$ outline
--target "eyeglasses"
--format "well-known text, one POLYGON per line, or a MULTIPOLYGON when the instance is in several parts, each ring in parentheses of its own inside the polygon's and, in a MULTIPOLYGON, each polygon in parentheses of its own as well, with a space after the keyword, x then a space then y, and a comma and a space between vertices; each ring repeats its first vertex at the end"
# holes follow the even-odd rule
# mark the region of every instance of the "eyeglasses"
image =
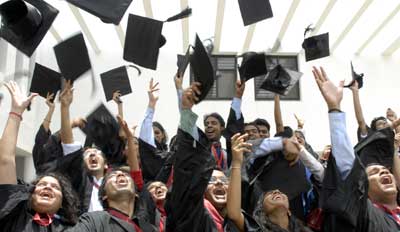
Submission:
POLYGON ((226 177, 220 177, 218 178, 214 176, 212 176, 209 181, 209 184, 217 184, 219 180, 220 183, 221 181, 221 183, 226 185, 229 184, 229 179, 226 177))

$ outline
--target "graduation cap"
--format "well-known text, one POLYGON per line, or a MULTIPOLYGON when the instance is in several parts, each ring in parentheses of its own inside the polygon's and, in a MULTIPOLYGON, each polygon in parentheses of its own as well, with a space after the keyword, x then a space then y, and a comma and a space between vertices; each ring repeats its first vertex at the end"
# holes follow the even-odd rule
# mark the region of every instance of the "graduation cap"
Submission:
POLYGON ((85 11, 96 16, 101 19, 105 23, 112 23, 118 26, 120 22, 126 11, 131 4, 132 0, 99 0, 95 1, 91 0, 68 0, 66 1, 85 11))
POLYGON ((84 39, 83 34, 79 33, 56 45, 54 48, 55 53, 57 62, 60 70, 66 80, 70 80, 74 81, 87 71, 91 69, 91 65, 87 48, 84 39))
POLYGON ((185 54, 186 55, 182 55, 178 54, 177 57, 178 74, 180 74, 184 75, 185 72, 188 65, 190 61, 190 46, 189 46, 185 54))
POLYGON ((0 36, 10 43, 20 51, 30 57, 39 45, 54 21, 59 11, 44 1, 42 0, 10 0, 0 5, 1 24, 0 31, 0 36))
POLYGON ((53 70, 41 65, 37 63, 36 62, 34 70, 31 84, 30 88, 30 92, 38 93, 42 97, 46 98, 48 93, 53 94, 54 94, 54 98, 50 101, 53 102, 58 91, 61 90, 62 75, 59 73, 53 70))
POLYGON ((140 76, 141 72, 140 69, 135 66, 131 65, 127 66, 122 66, 108 71, 101 74, 100 73, 101 80, 106 98, 107 102, 113 99, 113 93, 118 90, 120 91, 121 95, 126 95, 132 92, 131 86, 129 80, 128 72, 127 71, 127 67, 133 67, 137 69, 140 76))
MULTIPOLYGON (((309 61, 325 57, 330 55, 329 44, 329 33, 319 34, 321 35, 312 36, 307 38, 303 40, 302 46, 305 50, 306 61, 309 61)), ((308 31, 312 31, 313 29, 309 26, 305 29, 304 36, 305 36, 308 31)))
POLYGON ((163 46, 166 42, 165 37, 161 35, 164 22, 169 22, 184 18, 189 16, 192 12, 191 8, 187 8, 178 14, 169 18, 165 21, 161 21, 149 18, 131 14, 129 15, 125 41, 124 51, 123 58, 127 61, 132 62, 139 65, 156 71, 159 52, 159 48, 163 46))
POLYGON ((250 79, 258 76, 265 75, 268 73, 266 62, 266 58, 265 53, 247 52, 242 55, 242 62, 239 68, 240 79, 246 81, 250 79))
POLYGON ((394 134, 393 130, 389 127, 383 129, 375 131, 357 144, 354 148, 355 151, 360 157, 361 162, 366 166, 370 164, 380 164, 386 167, 390 168, 393 166, 394 142, 394 134))
POLYGON ((269 0, 239 0, 239 4, 240 10, 242 16, 243 22, 245 26, 258 22, 265 19, 273 17, 272 9, 269 0))
POLYGON ((287 95, 300 78, 302 75, 302 73, 285 68, 278 64, 270 71, 260 87, 262 89, 276 93, 282 95, 287 95))
POLYGON ((209 91, 212 87, 214 83, 215 77, 215 73, 209 57, 207 52, 204 47, 198 35, 196 33, 196 37, 193 55, 190 56, 190 64, 193 71, 194 77, 194 81, 201 83, 201 95, 196 97, 200 98, 199 99, 198 103, 202 101, 207 95, 209 91))
POLYGON ((359 74, 358 74, 354 71, 354 67, 353 66, 351 61, 351 63, 352 80, 348 85, 344 86, 345 87, 350 88, 354 83, 356 80, 358 83, 358 87, 359 89, 362 88, 363 84, 363 78, 364 74, 363 73, 359 74))

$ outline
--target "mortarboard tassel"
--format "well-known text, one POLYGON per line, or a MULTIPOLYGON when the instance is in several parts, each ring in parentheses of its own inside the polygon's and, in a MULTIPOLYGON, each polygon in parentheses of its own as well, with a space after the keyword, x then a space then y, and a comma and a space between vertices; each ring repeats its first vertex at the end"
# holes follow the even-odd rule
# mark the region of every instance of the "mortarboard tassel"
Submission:
POLYGON ((165 22, 169 22, 185 18, 190 16, 192 12, 192 9, 188 7, 182 11, 178 14, 171 17, 166 20, 165 22))

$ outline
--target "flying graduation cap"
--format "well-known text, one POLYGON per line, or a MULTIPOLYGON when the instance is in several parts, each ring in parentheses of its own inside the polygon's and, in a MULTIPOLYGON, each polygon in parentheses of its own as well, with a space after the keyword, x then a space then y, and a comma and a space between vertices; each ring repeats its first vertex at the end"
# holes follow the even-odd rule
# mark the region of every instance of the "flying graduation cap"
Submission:
POLYGON ((112 23, 118 26, 120 22, 126 11, 131 4, 132 0, 99 0, 95 1, 91 0, 68 0, 66 1, 85 11, 96 16, 101 19, 105 23, 112 23))
POLYGON ((37 63, 36 62, 34 70, 31 84, 30 88, 30 92, 37 93, 41 96, 45 98, 47 98, 47 94, 54 94, 54 98, 50 101, 53 102, 58 91, 61 90, 62 75, 59 73, 53 70, 41 65, 37 63))
MULTIPOLYGON (((302 46, 304 48, 306 61, 309 61, 325 57, 330 55, 329 40, 329 33, 325 33, 318 35, 309 37, 304 39, 302 46)), ((312 31, 311 25, 309 25, 305 30, 304 34, 304 38, 306 36, 307 32, 312 31)))
POLYGON ((170 22, 184 18, 190 16, 192 12, 192 8, 187 8, 178 14, 171 17, 164 21, 161 21, 149 18, 131 14, 129 15, 125 41, 124 52, 123 58, 127 61, 132 62, 143 67, 151 69, 156 71, 159 52, 159 48, 160 48, 166 43, 166 39, 162 34, 162 29, 164 22, 170 22))
POLYGON ((279 64, 278 64, 269 72, 265 79, 260 87, 262 89, 276 93, 282 95, 287 95, 297 82, 299 80, 303 73, 291 70, 283 67, 279 64))
POLYGON ((54 48, 55 53, 57 62, 60 70, 66 80, 70 80, 74 81, 87 71, 91 69, 91 64, 88 52, 83 35, 79 33, 56 45, 54 48))
POLYGON ((108 71, 101 74, 100 75, 105 95, 107 101, 109 101, 113 99, 113 93, 116 91, 120 91, 121 96, 122 95, 126 95, 132 92, 132 91, 127 70, 128 67, 132 67, 136 69, 138 72, 139 77, 141 74, 141 70, 137 67, 132 65, 128 65, 126 66, 122 66, 108 71))
POLYGON ((0 36, 10 43, 20 51, 29 57, 30 57, 37 48, 51 26, 56 17, 59 12, 58 10, 42 0, 10 0, 0 5, 1 24, 0 29, 0 36))
POLYGON ((359 74, 354 71, 354 68, 352 62, 351 63, 352 80, 348 85, 344 86, 345 87, 350 88, 354 83, 355 81, 358 82, 358 87, 359 89, 362 88, 363 84, 363 78, 364 74, 363 73, 359 74))
POLYGON ((239 72, 241 80, 247 81, 252 78, 263 75, 266 75, 268 72, 266 62, 266 58, 265 53, 247 52, 242 55, 242 62, 239 68, 239 72))
POLYGON ((242 16, 243 22, 245 26, 261 21, 265 19, 273 17, 272 9, 269 0, 239 0, 238 3, 239 3, 240 11, 242 16))

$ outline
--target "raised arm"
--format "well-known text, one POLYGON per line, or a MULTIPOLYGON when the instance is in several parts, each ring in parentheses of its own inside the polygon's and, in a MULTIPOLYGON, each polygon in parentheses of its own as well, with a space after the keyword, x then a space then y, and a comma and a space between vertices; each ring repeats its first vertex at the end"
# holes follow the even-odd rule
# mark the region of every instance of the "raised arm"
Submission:
POLYGON ((181 111, 182 107, 182 103, 183 87, 183 79, 184 75, 179 73, 177 73, 174 78, 175 87, 177 92, 178 104, 179 111, 181 111))
POLYGON ((388 108, 386 113, 386 117, 391 123, 391 127, 397 132, 395 133, 399 133, 400 131, 400 120, 398 117, 397 119, 397 114, 390 108, 388 108))
POLYGON ((64 144, 71 144, 75 141, 73 141, 73 137, 72 130, 70 122, 70 106, 73 100, 73 90, 71 80, 70 82, 69 80, 65 82, 64 88, 59 97, 61 105, 61 130, 60 134, 61 138, 61 142, 64 144))
POLYGON ((118 110, 118 114, 122 119, 124 118, 123 115, 123 103, 120 98, 121 96, 121 94, 119 90, 118 90, 113 93, 113 101, 117 104, 118 110))
POLYGON ((244 142, 248 135, 247 134, 241 135, 238 133, 231 138, 232 146, 231 145, 232 154, 232 161, 230 179, 228 190, 227 208, 227 212, 228 216, 234 223, 241 232, 245 232, 245 221, 243 213, 242 215, 241 204, 242 195, 241 182, 241 171, 243 160, 243 152, 250 152, 251 144, 244 142))
POLYGON ((134 132, 136 128, 136 126, 132 128, 132 130, 128 127, 127 122, 123 120, 121 116, 117 116, 118 121, 126 136, 128 149, 127 154, 127 162, 131 170, 132 171, 136 171, 140 170, 139 166, 138 157, 138 149, 136 149, 136 145, 134 141, 134 132))
POLYGON ((43 121, 42 125, 46 132, 48 132, 50 129, 50 125, 53 113, 54 113, 55 107, 55 103, 50 101, 54 98, 54 93, 50 94, 48 92, 46 99, 46 103, 49 109, 47 114, 43 121))
POLYGON ((393 169, 392 171, 394 176, 396 180, 397 185, 398 189, 400 185, 400 158, 399 154, 400 142, 400 133, 396 133, 395 136, 394 150, 393 165, 393 169))
POLYGON ((277 93, 274 97, 274 116, 276 128, 276 133, 279 133, 284 131, 284 127, 281 113, 280 102, 280 98, 278 94, 277 93))
POLYGON ((15 161, 16 149, 19 127, 22 120, 22 115, 26 108, 27 108, 31 101, 37 94, 32 94, 28 97, 22 93, 17 83, 11 81, 5 85, 10 94, 12 99, 11 110, 0 141, 0 184, 17 184, 16 169, 15 161))
POLYGON ((332 153, 335 158, 338 170, 340 172, 342 179, 346 178, 352 169, 355 158, 354 150, 346 130, 346 126, 345 115, 340 109, 340 104, 343 97, 343 91, 344 81, 340 81, 339 86, 335 86, 328 78, 323 68, 318 69, 315 67, 313 67, 313 73, 314 77, 322 95, 323 96, 328 107, 330 127, 330 132, 332 148, 332 153))
POLYGON ((355 80, 353 84, 350 88, 352 92, 353 98, 354 109, 357 122, 360 130, 361 136, 361 137, 365 137, 368 135, 368 131, 363 114, 360 100, 359 93, 358 82, 356 81, 355 80))
POLYGON ((153 118, 156 105, 157 101, 158 101, 159 97, 154 94, 154 93, 160 89, 156 87, 160 84, 158 82, 154 84, 153 79, 153 77, 150 81, 149 85, 148 94, 149 100, 148 107, 145 114, 145 117, 142 123, 139 137, 144 141, 154 147, 156 147, 154 136, 153 128, 152 123, 153 125, 153 118))

